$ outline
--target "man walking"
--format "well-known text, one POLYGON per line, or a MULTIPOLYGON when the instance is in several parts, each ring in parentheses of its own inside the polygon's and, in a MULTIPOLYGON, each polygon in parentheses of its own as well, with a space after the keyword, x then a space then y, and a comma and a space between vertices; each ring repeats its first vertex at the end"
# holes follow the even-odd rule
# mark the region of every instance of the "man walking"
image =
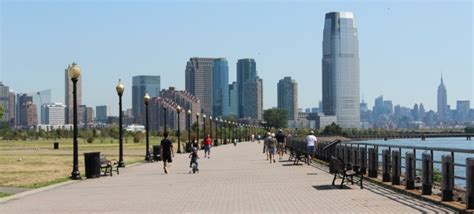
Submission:
POLYGON ((204 140, 204 154, 205 152, 204 158, 206 158, 206 156, 209 160, 210 156, 210 151, 212 144, 212 140, 210 136, 211 135, 207 135, 205 139, 204 140))
POLYGON ((317 139, 314 134, 314 131, 311 130, 309 134, 309 135, 306 136, 307 148, 307 152, 308 164, 310 164, 313 157, 314 150, 315 148, 315 144, 317 141, 317 139))
POLYGON ((171 165, 172 161, 172 157, 174 157, 174 154, 172 142, 168 139, 168 134, 166 131, 164 134, 164 138, 161 142, 161 155, 163 163, 163 167, 165 174, 168 174, 168 169, 171 165))
POLYGON ((284 151, 286 144, 286 137, 282 130, 280 129, 276 136, 278 152, 279 156, 279 160, 282 160, 284 151))

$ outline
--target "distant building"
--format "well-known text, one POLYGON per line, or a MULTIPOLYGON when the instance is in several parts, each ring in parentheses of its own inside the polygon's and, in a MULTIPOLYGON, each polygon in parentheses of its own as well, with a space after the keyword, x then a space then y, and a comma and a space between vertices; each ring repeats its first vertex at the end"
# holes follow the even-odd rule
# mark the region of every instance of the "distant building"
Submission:
POLYGON ((242 118, 249 118, 257 120, 262 120, 263 116, 263 83, 262 79, 258 78, 254 80, 247 80, 243 86, 243 92, 245 95, 242 100, 243 106, 242 118))
POLYGON ((136 123, 140 124, 144 124, 144 120, 143 120, 145 112, 144 97, 147 91, 150 97, 158 97, 161 89, 161 81, 160 76, 141 75, 132 77, 132 104, 133 116, 136 123))
POLYGON ((168 128, 173 129, 177 129, 177 118, 176 109, 179 105, 182 109, 180 116, 180 124, 181 130, 184 130, 186 126, 185 119, 187 116, 187 111, 191 110, 192 114, 190 119, 192 124, 196 121, 196 114, 202 112, 200 100, 195 96, 191 95, 189 92, 176 90, 174 87, 170 87, 166 90, 163 89, 160 93, 161 97, 157 98, 153 98, 150 102, 150 128, 153 130, 163 130, 164 124, 163 118, 164 114, 163 111, 163 107, 167 108, 168 122, 168 128))
POLYGON ((29 128, 34 127, 37 125, 38 125, 38 121, 37 117, 36 106, 32 101, 26 101, 21 105, 20 112, 20 125, 25 128, 29 128))
MULTIPOLYGON (((279 81, 277 85, 278 104, 278 108, 283 109, 287 111, 287 116, 288 120, 297 120, 298 114, 297 110, 298 108, 298 87, 296 81, 291 79, 291 77, 285 77, 279 81)), ((308 108, 308 112, 309 114, 309 110, 308 108)))
MULTIPOLYGON (((246 84, 254 84, 256 83, 258 78, 257 76, 256 63, 254 59, 248 59, 250 58, 246 59, 239 59, 237 63, 237 77, 238 111, 238 115, 236 115, 240 118, 245 118, 246 116, 244 112, 245 110, 244 109, 246 104, 245 99, 247 95, 245 92, 246 88, 245 87, 246 84), (252 83, 246 83, 250 81, 252 83)), ((247 112, 247 114, 251 113, 253 115, 257 114, 257 112, 247 112)), ((255 88, 255 85, 252 86, 255 88)))
POLYGON ((333 124, 331 123, 336 123, 337 125, 337 117, 333 115, 330 115, 318 114, 316 118, 316 125, 315 125, 317 129, 322 129, 327 126, 333 124))
MULTIPOLYGON (((73 62, 73 63, 68 65, 68 66, 65 70, 65 105, 67 106, 66 117, 66 124, 72 124, 73 122, 73 83, 69 74, 69 69, 73 66, 77 64, 73 62)), ((84 75, 78 76, 78 80, 76 85, 77 93, 77 106, 82 105, 82 76, 84 75)))
POLYGON ((187 64, 185 72, 185 77, 186 91, 200 99, 203 114, 212 115, 212 71, 214 63, 214 58, 202 58, 194 57, 190 58, 187 64))
POLYGON ((45 123, 46 119, 44 115, 45 113, 45 111, 44 106, 47 104, 52 104, 52 93, 51 89, 48 89, 44 90, 36 92, 28 93, 28 95, 32 96, 33 100, 33 103, 35 103, 37 108, 38 118, 40 123, 45 123))
POLYGON ((443 77, 441 77, 441 82, 439 86, 438 85, 437 100, 437 112, 441 120, 443 120, 447 119, 448 110, 447 97, 447 91, 443 81, 443 77))
POLYGON ((237 82, 234 82, 228 86, 229 88, 229 108, 229 115, 232 115, 238 117, 239 114, 238 109, 238 87, 237 82))
POLYGON ((65 114, 66 106, 63 104, 59 103, 56 103, 52 104, 46 104, 43 106, 44 112, 44 122, 42 122, 42 124, 51 125, 64 125, 65 123, 65 114))
POLYGON ((104 105, 100 105, 102 106, 96 106, 96 120, 97 122, 106 123, 109 115, 109 111, 108 106, 104 105))
POLYGON ((458 100, 457 102, 456 109, 457 121, 461 122, 468 121, 469 114, 470 108, 470 101, 468 100, 458 100))
POLYGON ((229 89, 228 84, 229 74, 228 63, 225 58, 214 59, 212 70, 212 115, 217 116, 225 116, 229 115, 229 89))
POLYGON ((15 93, 11 90, 10 89, 9 95, 9 99, 8 108, 6 108, 6 111, 8 115, 8 119, 10 126, 14 126, 15 125, 17 120, 16 113, 16 97, 15 93))
POLYGON ((9 87, 0 82, 0 104, 3 108, 3 116, 4 117, 0 118, 0 121, 9 121, 11 117, 10 114, 10 91, 9 87))
POLYGON ((358 32, 355 23, 353 12, 332 12, 326 14, 325 19, 323 38, 322 81, 323 111, 326 115, 333 115, 337 116, 337 123, 344 128, 360 128, 360 108, 359 103, 360 99, 359 62, 358 39, 358 32))

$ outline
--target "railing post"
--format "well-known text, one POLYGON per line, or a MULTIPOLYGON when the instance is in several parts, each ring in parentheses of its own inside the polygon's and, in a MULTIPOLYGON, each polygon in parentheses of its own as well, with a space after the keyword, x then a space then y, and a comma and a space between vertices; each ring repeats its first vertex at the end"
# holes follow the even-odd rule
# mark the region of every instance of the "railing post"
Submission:
POLYGON ((385 182, 390 182, 391 178, 390 180, 390 152, 388 149, 384 149, 382 152, 382 162, 383 166, 382 181, 385 182))
POLYGON ((474 209, 474 158, 467 158, 466 161, 466 209, 474 209))
POLYGON ((415 158, 414 153, 410 152, 406 152, 405 165, 405 170, 406 188, 407 190, 411 190, 415 188, 415 158))
POLYGON ((359 148, 355 147, 351 149, 352 164, 356 166, 359 166, 360 167, 359 157, 358 153, 358 149, 359 148))
POLYGON ((398 150, 393 150, 392 153, 392 169, 391 167, 392 175, 392 185, 400 185, 401 166, 401 162, 400 153, 398 150))
POLYGON ((359 158, 360 164, 359 162, 360 169, 362 174, 365 174, 367 171, 367 151, 365 147, 360 147, 359 150, 359 158))
POLYGON ((377 152, 375 148, 369 148, 368 151, 368 157, 369 163, 368 176, 372 178, 376 178, 377 177, 378 161, 377 152))
POLYGON ((453 159, 451 155, 443 155, 442 158, 442 201, 452 201, 453 199, 454 179, 454 168, 453 159))
POLYGON ((432 194, 433 174, 433 160, 431 154, 425 151, 422 155, 422 194, 425 195, 430 195, 432 194))

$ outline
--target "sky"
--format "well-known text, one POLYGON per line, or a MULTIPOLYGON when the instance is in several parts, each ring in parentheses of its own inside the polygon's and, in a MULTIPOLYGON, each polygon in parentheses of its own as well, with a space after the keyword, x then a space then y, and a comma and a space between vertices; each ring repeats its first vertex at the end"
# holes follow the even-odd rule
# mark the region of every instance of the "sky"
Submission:
POLYGON ((358 30, 360 66, 360 91, 368 105, 372 106, 376 97, 380 95, 396 104, 411 107, 416 103, 423 103, 426 109, 436 109, 436 92, 442 74, 448 93, 448 102, 454 109, 456 100, 471 100, 471 109, 474 104, 473 12, 474 8, 472 1, 273 1, 111 1, 73 0, 25 1, 1 0, 0 80, 18 93, 52 89, 53 101, 64 103, 64 70, 73 60, 81 67, 83 80, 83 103, 89 106, 108 105, 113 112, 118 111, 118 98, 114 88, 120 77, 126 87, 124 95, 124 108, 131 108, 131 91, 132 75, 161 75, 161 88, 175 87, 183 90, 185 86, 185 66, 189 57, 227 57, 229 64, 229 83, 236 80, 236 61, 241 58, 255 58, 257 65, 257 71, 264 84, 264 109, 277 106, 277 82, 285 76, 290 76, 298 82, 299 108, 317 107, 322 97, 321 77, 322 39, 325 12, 349 11, 354 13, 358 30))

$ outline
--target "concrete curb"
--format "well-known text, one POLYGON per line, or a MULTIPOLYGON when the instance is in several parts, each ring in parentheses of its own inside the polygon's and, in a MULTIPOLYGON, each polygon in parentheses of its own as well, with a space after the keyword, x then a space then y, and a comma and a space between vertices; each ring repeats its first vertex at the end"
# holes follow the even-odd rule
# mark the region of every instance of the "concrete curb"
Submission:
POLYGON ((0 204, 4 203, 8 201, 18 199, 30 195, 48 190, 62 186, 63 186, 75 183, 81 181, 79 180, 69 180, 71 181, 67 181, 40 188, 34 189, 16 194, 2 198, 0 198, 0 204))
MULTIPOLYGON (((39 193, 44 191, 71 184, 82 181, 84 180, 70 180, 68 181, 67 181, 51 185, 35 189, 30 190, 23 192, 11 195, 6 197, 0 198, 0 204, 6 203, 7 202, 11 200, 19 199, 33 194, 39 193)), ((134 167, 145 163, 142 162, 138 162, 129 165, 128 164, 126 168, 129 168, 134 167)))

